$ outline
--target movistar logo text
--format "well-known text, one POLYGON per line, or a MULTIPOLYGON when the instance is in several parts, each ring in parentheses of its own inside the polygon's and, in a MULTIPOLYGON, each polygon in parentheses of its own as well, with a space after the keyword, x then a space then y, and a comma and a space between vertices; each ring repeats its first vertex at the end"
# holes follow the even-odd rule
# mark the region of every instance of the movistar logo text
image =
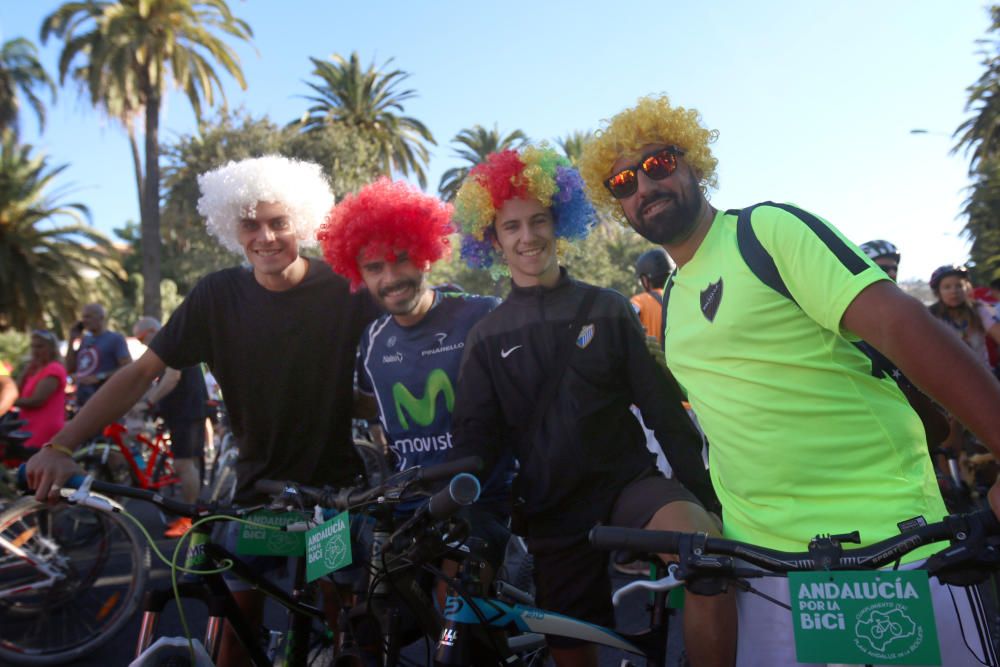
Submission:
POLYGON ((454 390, 447 374, 443 369, 436 369, 428 375, 423 397, 418 399, 400 382, 393 384, 393 395, 398 420, 405 429, 411 428, 406 416, 407 412, 411 419, 421 426, 428 426, 434 421, 438 394, 444 393, 447 407, 449 413, 453 410, 454 402, 454 390))

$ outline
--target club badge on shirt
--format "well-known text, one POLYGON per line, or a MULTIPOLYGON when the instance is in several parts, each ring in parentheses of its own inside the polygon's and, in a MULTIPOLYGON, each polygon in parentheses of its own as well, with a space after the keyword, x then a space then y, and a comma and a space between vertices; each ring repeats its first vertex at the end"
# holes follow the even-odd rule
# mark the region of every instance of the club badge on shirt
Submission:
POLYGON ((595 332, 595 327, 593 323, 582 326, 576 341, 577 346, 582 349, 586 348, 594 338, 595 332))
POLYGON ((723 281, 721 277, 718 281, 709 284, 707 288, 700 292, 700 306, 703 313, 709 322, 713 322, 720 306, 723 294, 723 281))

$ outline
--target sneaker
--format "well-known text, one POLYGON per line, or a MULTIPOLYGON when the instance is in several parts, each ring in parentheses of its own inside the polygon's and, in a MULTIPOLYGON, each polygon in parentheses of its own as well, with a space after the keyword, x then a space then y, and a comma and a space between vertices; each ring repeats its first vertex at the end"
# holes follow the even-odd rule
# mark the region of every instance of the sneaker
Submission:
POLYGON ((180 517, 168 525, 164 533, 165 538, 175 539, 179 538, 185 534, 191 527, 192 523, 191 519, 187 517, 180 517))

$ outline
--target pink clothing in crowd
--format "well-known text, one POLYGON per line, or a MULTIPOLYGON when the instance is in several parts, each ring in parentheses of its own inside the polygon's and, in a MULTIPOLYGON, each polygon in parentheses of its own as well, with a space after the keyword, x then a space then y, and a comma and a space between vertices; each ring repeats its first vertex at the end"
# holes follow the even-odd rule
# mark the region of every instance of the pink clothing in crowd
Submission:
POLYGON ((33 436, 25 442, 25 446, 38 448, 50 440, 65 424, 65 389, 67 381, 66 369, 60 361, 53 361, 36 372, 25 376, 20 390, 21 396, 32 396, 36 385, 45 377, 55 377, 60 384, 41 407, 33 408, 24 407, 20 409, 20 417, 28 421, 23 430, 31 432, 33 436))

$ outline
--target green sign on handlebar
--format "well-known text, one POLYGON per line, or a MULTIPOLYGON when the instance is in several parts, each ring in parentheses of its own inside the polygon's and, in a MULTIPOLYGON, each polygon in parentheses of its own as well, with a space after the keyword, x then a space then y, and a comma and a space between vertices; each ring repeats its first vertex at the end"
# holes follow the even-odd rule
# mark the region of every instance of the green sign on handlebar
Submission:
POLYGON ((267 527, 267 526, 282 527, 291 523, 304 521, 308 518, 305 514, 297 512, 278 512, 267 510, 260 510, 248 516, 248 520, 261 526, 242 524, 236 549, 239 554, 302 557, 305 553, 305 541, 303 532, 287 532, 267 527))
POLYGON ((938 665, 941 661, 933 608, 926 570, 896 571, 868 571, 797 572, 788 574, 797 660, 806 663, 938 665))

